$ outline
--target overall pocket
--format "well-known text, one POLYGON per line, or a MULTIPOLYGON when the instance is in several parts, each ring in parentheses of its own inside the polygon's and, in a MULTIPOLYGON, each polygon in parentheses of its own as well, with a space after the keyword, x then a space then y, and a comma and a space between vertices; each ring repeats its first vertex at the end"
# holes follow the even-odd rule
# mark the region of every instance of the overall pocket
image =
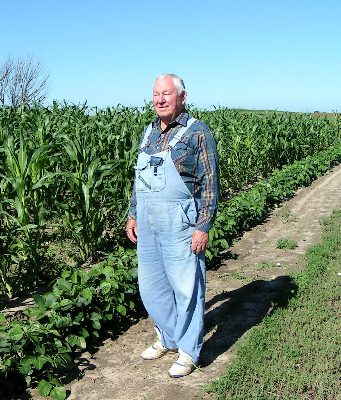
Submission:
POLYGON ((136 191, 141 192, 153 192, 160 191, 164 189, 166 180, 165 175, 165 165, 164 158, 144 153, 140 153, 137 162, 135 169, 135 182, 136 191))
POLYGON ((165 186, 166 181, 165 172, 165 159, 162 157, 155 156, 151 156, 150 159, 149 163, 151 182, 151 190, 154 191, 161 191, 165 186))
POLYGON ((179 207, 181 208, 182 220, 183 225, 189 227, 193 227, 196 225, 198 214, 195 202, 196 201, 192 198, 180 204, 179 207))
POLYGON ((135 169, 135 187, 137 192, 147 192, 151 190, 150 175, 150 171, 148 162, 148 158, 145 157, 143 153, 139 155, 135 169))

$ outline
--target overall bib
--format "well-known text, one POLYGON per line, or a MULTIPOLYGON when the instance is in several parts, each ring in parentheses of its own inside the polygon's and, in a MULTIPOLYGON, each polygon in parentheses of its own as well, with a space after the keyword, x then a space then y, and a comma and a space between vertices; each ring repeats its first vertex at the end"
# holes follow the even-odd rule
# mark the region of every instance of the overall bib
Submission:
MULTIPOLYGON (((140 294, 145 307, 161 336, 161 344, 170 349, 180 349, 191 356, 194 362, 198 361, 203 341, 203 329, 205 302, 205 273, 204 254, 195 255, 191 249, 192 235, 194 231, 197 218, 197 210, 195 200, 176 169, 172 159, 170 150, 174 148, 188 128, 196 120, 192 117, 188 122, 186 127, 181 128, 175 136, 169 143, 167 150, 150 155, 142 151, 139 155, 137 160, 135 184, 137 200, 137 233, 138 277, 140 294)), ((151 124, 147 129, 141 146, 143 150, 151 130, 151 124)))

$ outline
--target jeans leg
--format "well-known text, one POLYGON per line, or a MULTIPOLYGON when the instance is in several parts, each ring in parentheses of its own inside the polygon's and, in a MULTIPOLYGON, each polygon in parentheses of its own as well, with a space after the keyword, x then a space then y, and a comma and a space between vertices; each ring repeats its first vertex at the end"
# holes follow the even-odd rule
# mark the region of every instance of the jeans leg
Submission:
MULTIPOLYGON (((166 273, 174 294, 175 302, 175 310, 176 320, 174 332, 174 341, 177 347, 191 356, 194 362, 198 361, 203 342, 204 317, 205 303, 205 269, 204 254, 195 255, 191 249, 192 235, 194 228, 183 223, 181 208, 177 216, 175 209, 169 215, 171 227, 171 230, 160 229, 161 245, 164 265, 166 273)), ((159 226, 170 228, 164 219, 159 226)))
POLYGON ((138 265, 138 278, 140 295, 146 310, 153 320, 161 336, 161 343, 166 347, 172 349, 177 348, 174 339, 174 331, 177 317, 174 294, 173 290, 169 282, 164 266, 160 245, 149 221, 147 211, 142 211, 138 218, 138 239, 137 243, 138 265))
POLYGON ((204 255, 202 254, 192 258, 185 263, 174 262, 173 260, 167 264, 167 273, 175 295, 175 300, 177 319, 174 334, 174 340, 177 347, 191 356, 194 362, 198 361, 203 342, 204 317, 205 305, 205 274, 204 255))

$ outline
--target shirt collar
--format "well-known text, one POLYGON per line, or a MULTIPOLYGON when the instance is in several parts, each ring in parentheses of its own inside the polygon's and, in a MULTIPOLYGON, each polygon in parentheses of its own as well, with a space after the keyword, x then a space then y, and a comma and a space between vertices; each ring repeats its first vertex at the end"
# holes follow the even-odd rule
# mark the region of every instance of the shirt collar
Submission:
MULTIPOLYGON (((187 122, 190 118, 190 116, 187 110, 185 109, 168 125, 175 125, 179 124, 183 126, 187 126, 187 122)), ((161 118, 158 116, 153 122, 153 127, 155 127, 161 130, 161 118)))

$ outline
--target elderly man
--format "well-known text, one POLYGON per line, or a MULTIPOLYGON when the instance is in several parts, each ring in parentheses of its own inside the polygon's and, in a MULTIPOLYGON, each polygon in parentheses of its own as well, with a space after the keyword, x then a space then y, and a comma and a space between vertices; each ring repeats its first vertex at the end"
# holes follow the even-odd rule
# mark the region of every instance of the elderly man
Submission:
POLYGON ((205 272, 204 255, 208 242, 208 232, 213 223, 218 201, 218 160, 215 141, 208 127, 202 122, 191 117, 185 108, 186 94, 183 80, 174 74, 158 75, 155 81, 153 92, 153 101, 155 110, 158 116, 146 129, 142 138, 136 169, 136 174, 126 231, 130 240, 137 244, 139 290, 145 307, 155 324, 158 340, 141 354, 144 359, 149 360, 161 357, 168 352, 178 351, 178 358, 169 371, 170 377, 180 377, 190 374, 198 363, 203 337, 205 298, 205 272))

